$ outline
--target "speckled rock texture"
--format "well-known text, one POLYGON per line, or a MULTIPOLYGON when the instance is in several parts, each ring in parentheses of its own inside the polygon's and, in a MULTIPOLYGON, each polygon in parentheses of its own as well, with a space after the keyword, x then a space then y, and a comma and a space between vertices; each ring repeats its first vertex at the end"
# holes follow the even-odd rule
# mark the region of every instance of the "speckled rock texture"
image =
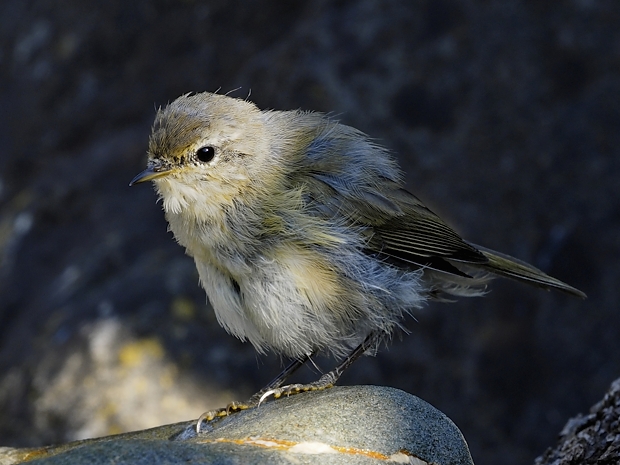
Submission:
POLYGON ((0 464, 20 463, 22 459, 38 465, 69 464, 214 464, 330 464, 334 465, 396 463, 416 465, 473 465, 466 443, 457 427, 443 414, 429 404, 415 397, 391 388, 368 386, 338 387, 321 392, 306 393, 264 404, 258 408, 241 412, 203 426, 203 431, 197 436, 194 422, 181 423, 129 434, 72 443, 43 449, 0 453, 0 464))
MULTIPOLYGON (((374 384, 396 387, 430 402, 460 425, 477 465, 518 465, 530 463, 553 443, 566 421, 595 404, 620 373, 620 48, 620 3, 616 0, 336 0, 133 0, 3 0, 0 4, 0 446, 34 447, 148 428, 194 418, 206 410, 247 398, 276 376, 285 362, 273 354, 262 356, 221 329, 204 297, 193 262, 171 238, 153 191, 147 185, 128 187, 129 182, 145 165, 147 141, 156 108, 189 91, 234 91, 233 95, 250 98, 263 108, 319 110, 366 132, 399 155, 409 188, 467 239, 524 259, 589 294, 586 302, 501 280, 493 282, 486 297, 428 306, 403 323, 409 334, 399 334, 375 357, 361 358, 341 380, 342 385, 374 384)), ((310 366, 292 381, 315 381, 319 371, 310 366)), ((316 358, 320 372, 329 371, 337 361, 316 358)))
POLYGON ((535 465, 615 465, 620 463, 620 378, 614 381, 602 400, 593 406, 588 414, 581 414, 569 420, 562 431, 557 445, 551 447, 541 456, 536 459, 535 465))

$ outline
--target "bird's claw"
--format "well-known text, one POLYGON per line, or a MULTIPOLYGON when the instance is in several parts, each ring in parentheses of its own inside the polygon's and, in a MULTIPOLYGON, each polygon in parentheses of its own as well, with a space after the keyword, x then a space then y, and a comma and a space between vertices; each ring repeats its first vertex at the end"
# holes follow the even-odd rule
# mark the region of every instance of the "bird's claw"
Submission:
POLYGON ((304 392, 317 391, 326 389, 332 387, 334 383, 321 383, 320 381, 308 384, 293 384, 273 389, 268 390, 260 396, 257 406, 260 406, 268 397, 272 396, 276 399, 278 399, 284 395, 288 397, 297 394, 304 392))
POLYGON ((209 411, 202 414, 197 421, 196 428, 196 432, 200 433, 201 426, 204 421, 209 422, 217 418, 225 417, 237 412, 248 409, 253 407, 254 405, 248 403, 240 402, 233 401, 225 407, 209 411))

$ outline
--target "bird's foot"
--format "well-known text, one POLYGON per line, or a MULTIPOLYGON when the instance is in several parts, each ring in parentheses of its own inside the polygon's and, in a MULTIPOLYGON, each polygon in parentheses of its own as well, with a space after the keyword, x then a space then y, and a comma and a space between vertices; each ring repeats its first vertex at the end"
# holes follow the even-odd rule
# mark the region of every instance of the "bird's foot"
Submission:
POLYGON ((283 396, 288 396, 304 392, 325 390, 334 386, 338 378, 337 374, 334 372, 329 372, 324 375, 318 380, 314 382, 306 384, 292 384, 270 389, 258 393, 253 397, 260 395, 258 398, 257 405, 261 405, 265 400, 272 396, 277 399, 283 396))
POLYGON ((197 433, 200 433, 202 423, 211 421, 215 419, 225 417, 237 412, 260 406, 266 400, 272 395, 276 400, 283 396, 288 396, 304 392, 324 390, 333 387, 338 378, 336 372, 329 372, 316 381, 308 384, 292 384, 275 388, 266 388, 256 393, 247 402, 231 402, 225 407, 209 411, 202 414, 197 421, 196 428, 197 433))

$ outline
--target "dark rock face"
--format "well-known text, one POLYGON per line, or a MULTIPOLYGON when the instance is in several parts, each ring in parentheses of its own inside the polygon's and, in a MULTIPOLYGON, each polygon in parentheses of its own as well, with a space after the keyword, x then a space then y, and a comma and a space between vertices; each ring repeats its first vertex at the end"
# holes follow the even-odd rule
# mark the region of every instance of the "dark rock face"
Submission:
MULTIPOLYGON (((144 167, 146 144, 155 108, 188 91, 235 91, 264 108, 303 108, 336 113, 342 121, 362 129, 398 153, 410 188, 468 239, 525 259, 589 294, 585 302, 496 280, 488 297, 430 306, 406 324, 411 333, 374 358, 361 359, 342 380, 345 384, 373 383, 399 387, 428 401, 450 416, 464 433, 476 463, 526 463, 545 450, 568 418, 586 410, 618 375, 620 360, 618 285, 620 281, 620 72, 620 4, 613 1, 380 2, 376 1, 242 2, 209 1, 57 2, 6 0, 0 6, 0 413, 0 445, 30 446, 142 428, 190 418, 235 398, 240 400, 267 382, 280 368, 277 356, 262 357, 220 330, 199 287, 193 263, 172 239, 149 187, 127 187, 129 180, 144 167)), ((323 371, 331 367, 329 361, 317 360, 323 371)), ((309 372, 300 375, 301 381, 317 377, 309 372)))
POLYGON ((552 447, 547 448, 546 452, 535 460, 535 465, 607 465, 618 464, 620 456, 620 379, 616 379, 611 385, 604 397, 590 409, 589 413, 578 415, 567 422, 559 436, 558 443, 552 447))

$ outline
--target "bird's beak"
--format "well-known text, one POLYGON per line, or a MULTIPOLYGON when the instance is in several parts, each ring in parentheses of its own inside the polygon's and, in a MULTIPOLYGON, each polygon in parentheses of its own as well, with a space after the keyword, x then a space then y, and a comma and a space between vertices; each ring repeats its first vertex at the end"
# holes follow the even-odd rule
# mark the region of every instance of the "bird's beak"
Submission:
POLYGON ((162 176, 168 175, 171 169, 162 168, 156 165, 152 165, 147 167, 146 169, 134 177, 129 184, 129 186, 133 186, 135 184, 144 182, 149 181, 162 176))

